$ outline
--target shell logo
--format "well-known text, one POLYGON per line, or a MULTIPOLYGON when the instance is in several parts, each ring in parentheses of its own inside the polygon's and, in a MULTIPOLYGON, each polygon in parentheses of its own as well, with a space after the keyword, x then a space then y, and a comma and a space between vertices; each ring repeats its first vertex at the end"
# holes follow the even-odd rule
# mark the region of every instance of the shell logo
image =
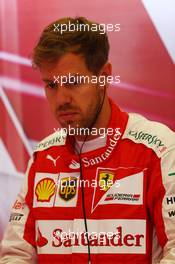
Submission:
POLYGON ((55 191, 55 185, 56 187, 54 180, 49 178, 45 178, 41 180, 37 183, 35 190, 35 193, 37 197, 37 201, 44 202, 49 202, 52 196, 54 195, 55 191))

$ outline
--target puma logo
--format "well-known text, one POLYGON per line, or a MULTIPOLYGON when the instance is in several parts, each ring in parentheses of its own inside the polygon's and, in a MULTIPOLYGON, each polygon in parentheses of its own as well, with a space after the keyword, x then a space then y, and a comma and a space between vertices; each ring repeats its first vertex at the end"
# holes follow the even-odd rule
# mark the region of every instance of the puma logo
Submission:
POLYGON ((55 167, 56 165, 57 160, 61 157, 59 155, 55 160, 51 155, 47 155, 46 158, 47 159, 52 161, 55 167))

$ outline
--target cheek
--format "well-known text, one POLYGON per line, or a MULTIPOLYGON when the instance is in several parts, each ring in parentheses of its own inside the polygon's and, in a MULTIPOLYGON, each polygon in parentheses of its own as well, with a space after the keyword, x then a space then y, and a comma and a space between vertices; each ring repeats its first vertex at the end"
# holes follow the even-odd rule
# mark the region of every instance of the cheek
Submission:
POLYGON ((54 111, 55 108, 54 97, 52 93, 47 90, 49 89, 45 89, 45 94, 47 101, 49 104, 52 111, 54 111))
POLYGON ((45 92, 46 98, 50 104, 53 100, 53 96, 51 92, 46 88, 45 87, 45 92))
POLYGON ((49 96, 48 89, 46 88, 44 88, 44 92, 47 100, 49 100, 49 96))
POLYGON ((80 103, 83 105, 88 105, 92 102, 96 101, 99 91, 97 86, 92 84, 90 85, 85 86, 87 87, 83 87, 86 89, 82 89, 82 91, 78 94, 77 95, 75 99, 75 101, 77 97, 78 98, 80 103))
POLYGON ((84 96, 81 100, 80 102, 81 104, 81 109, 83 110, 83 114, 87 116, 88 115, 92 112, 93 112, 94 108, 96 108, 97 102, 98 104, 99 96, 99 92, 96 87, 92 87, 94 88, 88 92, 84 96))

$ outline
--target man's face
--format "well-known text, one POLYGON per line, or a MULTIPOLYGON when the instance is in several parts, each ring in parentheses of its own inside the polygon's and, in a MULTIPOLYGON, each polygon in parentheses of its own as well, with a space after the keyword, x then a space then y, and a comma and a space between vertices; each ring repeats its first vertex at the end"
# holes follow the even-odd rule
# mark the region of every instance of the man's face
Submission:
POLYGON ((91 126, 95 118, 97 112, 100 107, 103 98, 104 88, 100 87, 98 83, 84 82, 80 83, 74 82, 74 78, 67 78, 70 76, 75 76, 75 81, 77 76, 87 76, 91 77, 93 75, 87 68, 85 64, 84 60, 82 56, 70 53, 66 53, 68 54, 63 55, 58 62, 54 67, 50 67, 46 65, 40 69, 42 78, 46 84, 45 87, 45 92, 52 111, 58 121, 62 127, 66 128, 70 125, 72 127, 82 127, 87 128, 91 126), (68 76, 63 78, 63 82, 67 82, 61 85, 61 80, 62 76, 68 76))

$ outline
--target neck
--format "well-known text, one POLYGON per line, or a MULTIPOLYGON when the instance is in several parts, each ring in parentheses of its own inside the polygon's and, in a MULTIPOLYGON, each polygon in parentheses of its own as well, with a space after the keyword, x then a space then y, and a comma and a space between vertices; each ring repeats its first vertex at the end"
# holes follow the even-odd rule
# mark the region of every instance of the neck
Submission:
MULTIPOLYGON (((109 100, 109 99, 106 94, 105 97, 102 108, 94 125, 93 124, 93 128, 96 128, 97 130, 101 128, 107 128, 108 126, 111 114, 111 106, 109 100)), ((87 137, 83 135, 84 136, 76 136, 76 139, 79 141, 84 141, 86 138, 86 141, 94 139, 100 136, 100 134, 98 135, 91 135, 87 136, 87 137)))

